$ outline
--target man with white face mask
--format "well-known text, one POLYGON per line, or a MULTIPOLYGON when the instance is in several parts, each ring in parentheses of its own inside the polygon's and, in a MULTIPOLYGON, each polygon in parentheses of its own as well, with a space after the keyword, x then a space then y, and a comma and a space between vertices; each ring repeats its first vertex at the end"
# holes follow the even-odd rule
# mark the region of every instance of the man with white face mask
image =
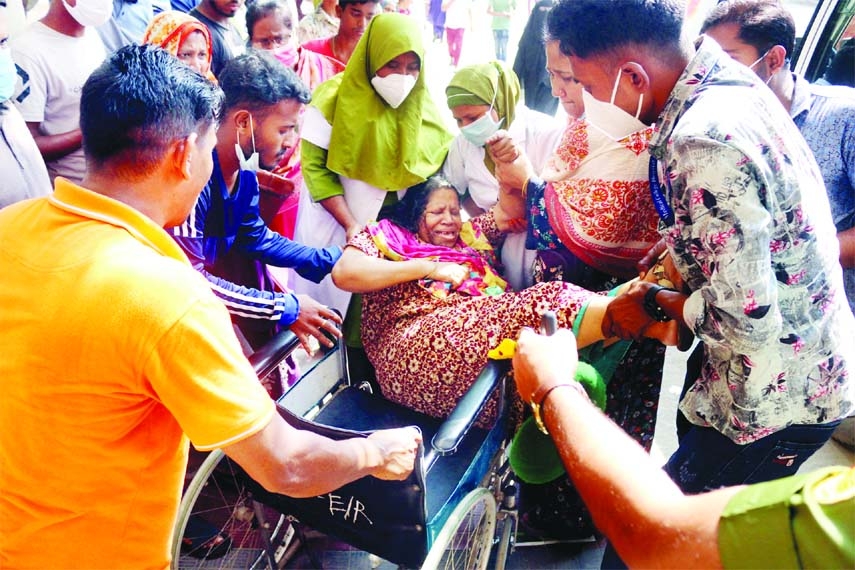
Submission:
POLYGON ((634 339, 652 323, 680 319, 704 344, 699 375, 687 383, 679 408, 691 425, 679 438, 679 446, 664 468, 684 492, 695 493, 721 486, 770 480, 793 474, 830 436, 855 403, 851 371, 855 357, 855 320, 845 300, 838 244, 820 172, 808 146, 776 98, 754 73, 731 59, 715 42, 703 36, 692 45, 681 35, 685 7, 677 0, 612 0, 606 6, 599 0, 561 0, 555 8, 575 24, 560 35, 561 50, 568 55, 576 78, 599 100, 607 100, 613 92, 616 72, 621 75, 614 103, 656 129, 649 143, 651 197, 660 219, 658 230, 686 287, 681 292, 639 280, 608 306, 603 332, 634 339))
POLYGON ((332 344, 326 335, 339 336, 336 324, 341 321, 339 316, 307 295, 296 295, 275 290, 266 274, 260 279, 252 267, 253 284, 243 270, 246 260, 257 260, 263 264, 292 268, 305 279, 316 283, 327 275, 341 254, 341 247, 312 248, 296 243, 269 229, 259 215, 259 186, 256 172, 261 168, 271 170, 289 149, 298 142, 297 122, 303 107, 309 100, 309 92, 296 75, 267 53, 253 50, 226 63, 220 77, 220 85, 225 93, 225 106, 213 156, 213 172, 186 221, 172 230, 174 237, 195 267, 208 279, 216 296, 226 305, 239 329, 253 349, 257 349, 278 326, 291 329, 300 339, 306 349, 311 350, 310 336, 327 346, 332 344))
POLYGON ((22 115, 46 163, 51 179, 62 176, 74 182, 81 182, 85 169, 79 125, 79 108, 80 94, 83 84, 91 73, 106 57, 106 51, 95 29, 110 18, 113 5, 112 0, 52 0, 45 17, 29 25, 22 34, 12 41, 13 58, 18 68, 19 81, 12 100, 22 115))

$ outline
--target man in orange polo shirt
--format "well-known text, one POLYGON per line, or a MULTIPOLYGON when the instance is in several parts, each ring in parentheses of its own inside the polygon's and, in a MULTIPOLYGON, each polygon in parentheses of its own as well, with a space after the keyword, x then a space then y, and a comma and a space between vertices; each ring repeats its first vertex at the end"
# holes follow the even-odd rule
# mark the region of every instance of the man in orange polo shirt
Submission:
POLYGON ((189 439, 201 450, 221 448, 269 490, 297 497, 321 494, 366 475, 399 480, 411 471, 419 437, 411 428, 378 432, 367 438, 335 442, 291 427, 282 420, 243 356, 226 311, 164 228, 183 223, 210 174, 222 91, 164 51, 150 46, 127 46, 110 57, 90 77, 82 89, 81 126, 88 170, 81 187, 58 178, 53 196, 18 203, 0 212, 0 345, 5 350, 0 365, 3 392, 0 413, 0 568, 167 568, 169 539, 179 501, 189 439))

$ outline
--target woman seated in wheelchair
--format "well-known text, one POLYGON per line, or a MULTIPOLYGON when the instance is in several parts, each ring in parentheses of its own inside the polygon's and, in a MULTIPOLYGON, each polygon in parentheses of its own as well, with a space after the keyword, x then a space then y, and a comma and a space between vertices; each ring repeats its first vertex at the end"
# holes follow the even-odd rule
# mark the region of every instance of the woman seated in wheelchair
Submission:
MULTIPOLYGON (((464 223, 456 188, 437 175, 408 190, 401 201, 381 211, 378 222, 371 222, 350 240, 331 274, 337 287, 364 294, 361 335, 369 359, 376 369, 377 381, 385 397, 420 412, 440 418, 446 417, 486 364, 489 352, 504 339, 516 339, 522 327, 539 328, 543 312, 555 311, 559 328, 575 329, 579 349, 603 339, 601 319, 612 297, 591 292, 566 282, 543 282, 518 292, 511 291, 496 269, 495 251, 507 233, 519 227, 525 204, 520 194, 501 191, 498 203, 485 213, 464 223)), ((487 424, 496 412, 489 405, 481 422, 487 424)))

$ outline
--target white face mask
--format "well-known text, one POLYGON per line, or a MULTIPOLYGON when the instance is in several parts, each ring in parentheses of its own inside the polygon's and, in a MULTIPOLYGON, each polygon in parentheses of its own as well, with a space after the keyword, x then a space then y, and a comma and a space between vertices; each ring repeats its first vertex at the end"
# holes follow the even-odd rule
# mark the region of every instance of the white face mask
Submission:
POLYGON ((406 99, 416 84, 416 78, 408 74, 391 74, 385 77, 375 76, 371 79, 371 83, 378 95, 386 101, 393 109, 397 109, 406 99))
POLYGON ((112 15, 113 8, 113 4, 112 0, 76 0, 75 6, 70 6, 66 0, 62 0, 63 5, 69 13, 81 26, 88 27, 95 27, 100 26, 107 22, 112 15))
MULTIPOLYGON (((769 49, 750 65, 747 67, 756 73, 758 77, 762 79, 762 76, 754 68, 758 63, 764 59, 769 52, 769 49)), ((769 77, 763 82, 768 86, 769 83, 774 75, 774 73, 769 75, 769 77)))
POLYGON ((260 168, 259 164, 260 158, 255 146, 254 135, 254 128, 251 114, 249 117, 249 121, 251 132, 251 139, 253 151, 249 158, 246 157, 240 145, 239 134, 237 132, 237 141, 235 145, 235 150, 239 163, 240 170, 245 171, 257 172, 260 168))
POLYGON ((638 107, 634 117, 614 104, 619 86, 620 70, 613 90, 610 102, 599 101, 587 91, 582 92, 585 109, 584 119, 589 123, 614 140, 620 140, 631 134, 647 128, 645 124, 638 119, 643 101, 643 94, 639 95, 638 107))

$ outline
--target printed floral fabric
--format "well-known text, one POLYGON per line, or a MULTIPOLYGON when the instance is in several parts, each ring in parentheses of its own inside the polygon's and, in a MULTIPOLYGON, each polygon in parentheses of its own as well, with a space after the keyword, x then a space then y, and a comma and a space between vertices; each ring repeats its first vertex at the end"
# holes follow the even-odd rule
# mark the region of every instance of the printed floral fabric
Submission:
POLYGON ((385 258, 396 261, 418 258, 430 259, 436 261, 456 263, 470 268, 469 277, 452 290, 452 284, 442 281, 425 278, 418 280, 419 285, 432 293, 436 297, 443 299, 454 293, 468 294, 473 296, 486 295, 500 295, 506 291, 507 283, 495 273, 496 258, 493 248, 478 227, 473 226, 470 221, 464 222, 456 247, 439 246, 423 242, 410 232, 388 220, 382 220, 378 222, 369 222, 366 226, 380 252, 385 258))
POLYGON ((845 303, 835 230, 822 180, 810 151, 779 101, 748 69, 732 61, 714 42, 699 40, 697 53, 674 87, 650 143, 650 153, 659 160, 660 180, 676 218, 672 227, 659 226, 675 264, 692 293, 684 306, 684 319, 706 346, 701 373, 679 406, 693 424, 712 427, 743 445, 790 425, 828 423, 853 411, 851 369, 855 360, 855 320, 845 303))
POLYGON ((562 137, 561 143, 541 175, 548 183, 542 198, 549 224, 559 239, 577 258, 600 271, 628 279, 638 275, 634 264, 660 239, 657 230, 658 218, 650 197, 647 145, 654 128, 648 127, 617 140, 583 119, 569 124, 562 137))
MULTIPOLYGON (((539 284, 520 292, 509 292, 496 296, 473 296, 453 292, 443 299, 434 296, 414 280, 363 296, 362 338, 367 355, 376 370, 377 380, 385 397, 415 410, 437 417, 446 417, 473 382, 487 361, 487 353, 506 338, 516 338, 522 326, 539 327, 542 312, 555 310, 559 327, 570 328, 585 302, 594 294, 570 284, 557 282, 539 284)), ((472 220, 473 227, 484 234, 496 246, 504 236, 496 227, 493 215, 489 212, 472 220)), ((349 244, 374 257, 383 257, 367 229, 350 239, 349 244)), ((495 417, 495 402, 491 402, 482 418, 482 425, 495 417)), ((522 408, 517 400, 516 409, 522 408)))

